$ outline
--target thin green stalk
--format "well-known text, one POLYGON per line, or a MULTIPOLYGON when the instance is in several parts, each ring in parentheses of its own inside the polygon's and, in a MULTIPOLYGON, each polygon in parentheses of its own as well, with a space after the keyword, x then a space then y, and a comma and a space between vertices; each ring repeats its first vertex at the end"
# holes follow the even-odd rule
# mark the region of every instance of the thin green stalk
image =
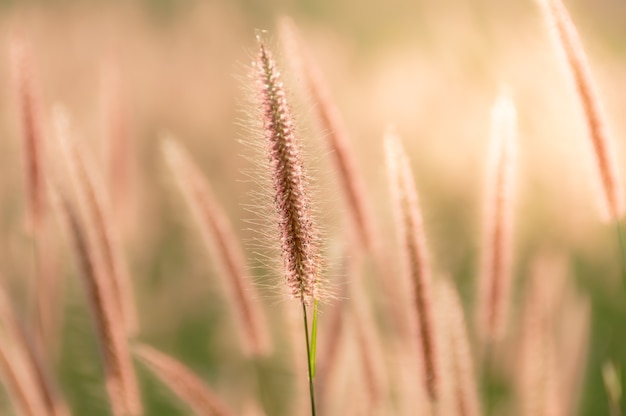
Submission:
MULTIPOLYGON (((314 374, 314 356, 312 353, 312 346, 310 343, 309 335, 307 314, 306 305, 304 301, 302 303, 305 334, 307 351, 308 376, 309 380, 309 388, 311 408, 311 415, 314 416, 316 415, 315 405, 314 384, 313 380, 314 374)), ((317 301, 315 301, 314 306, 314 315, 313 317, 314 327, 316 330, 317 312, 317 301)), ((317 334, 314 334, 313 339, 315 340, 317 334)))
POLYGON ((314 379, 316 372, 316 349, 317 339, 318 317, 318 302, 316 299, 314 302, 313 317, 311 333, 311 355, 309 358, 311 365, 312 370, 311 373, 314 379))

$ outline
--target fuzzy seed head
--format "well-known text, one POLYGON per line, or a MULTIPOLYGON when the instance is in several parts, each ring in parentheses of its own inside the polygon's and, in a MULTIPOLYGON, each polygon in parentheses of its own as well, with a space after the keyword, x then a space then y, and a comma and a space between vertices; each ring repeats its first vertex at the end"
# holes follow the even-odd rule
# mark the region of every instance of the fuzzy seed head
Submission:
POLYGON ((263 117, 263 129, 267 143, 267 153, 272 174, 274 205, 277 212, 283 263, 285 272, 285 279, 291 296, 309 304, 319 297, 317 289, 319 268, 318 235, 312 216, 310 202, 306 185, 306 176, 301 157, 301 147, 296 138, 292 114, 286 99, 281 76, 269 51, 260 41, 260 50, 254 66, 263 117))

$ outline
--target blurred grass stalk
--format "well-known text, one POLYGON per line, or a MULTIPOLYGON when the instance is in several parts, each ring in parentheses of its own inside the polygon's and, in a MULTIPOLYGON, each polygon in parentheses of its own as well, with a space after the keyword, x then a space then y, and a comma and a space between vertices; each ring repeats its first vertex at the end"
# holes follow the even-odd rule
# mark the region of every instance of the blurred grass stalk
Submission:
MULTIPOLYGON (((624 212, 624 200, 622 183, 620 179, 616 158, 602 106, 595 86, 586 54, 581 40, 575 25, 561 0, 538 0, 545 19, 550 29, 555 46, 564 60, 566 69, 569 73, 581 105, 596 162, 598 175, 602 185, 604 196, 603 204, 607 218, 612 222, 615 230, 619 260, 619 268, 624 292, 626 296, 626 255, 623 231, 620 222, 624 212)), ((616 405, 619 410, 620 406, 613 401, 622 397, 612 394, 610 406, 613 412, 616 405)), ((622 362, 621 368, 622 376, 626 373, 626 369, 622 362)), ((623 331, 622 327, 617 331, 623 331)))

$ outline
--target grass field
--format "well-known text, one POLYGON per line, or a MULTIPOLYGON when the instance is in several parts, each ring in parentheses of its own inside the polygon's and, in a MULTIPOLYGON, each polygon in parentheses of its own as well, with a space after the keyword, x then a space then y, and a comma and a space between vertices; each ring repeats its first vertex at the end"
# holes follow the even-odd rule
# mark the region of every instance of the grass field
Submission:
POLYGON ((0 413, 22 415, 310 415, 313 388, 317 415, 624 415, 622 378, 626 370, 626 252, 622 244, 626 119, 621 113, 626 104, 626 2, 570 0, 566 4, 573 26, 557 0, 400 1, 205 1, 159 0, 98 2, 13 0, 0 3, 0 142, 0 413))

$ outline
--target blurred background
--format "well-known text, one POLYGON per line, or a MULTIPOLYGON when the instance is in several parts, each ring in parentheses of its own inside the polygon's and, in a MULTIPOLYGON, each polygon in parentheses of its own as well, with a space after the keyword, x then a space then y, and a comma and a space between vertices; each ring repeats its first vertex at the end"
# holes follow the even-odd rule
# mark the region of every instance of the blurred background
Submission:
MULTIPOLYGON (((388 123, 395 124, 412 160, 435 270, 455 279, 467 311, 473 310, 480 249, 485 162, 489 140, 491 106, 499 93, 506 90, 517 104, 519 159, 514 232, 516 289, 523 287, 536 257, 547 250, 565 259, 569 290, 590 301, 589 342, 581 361, 581 381, 575 415, 609 415, 607 394, 601 376, 604 362, 626 363, 626 297, 621 286, 614 229, 602 221, 586 131, 577 97, 552 45, 537 5, 531 0, 354 1, 168 0, 115 1, 1 0, 0 5, 0 49, 7 59, 0 59, 0 207, 0 272, 18 304, 27 304, 31 268, 31 243, 24 229, 24 192, 19 134, 9 57, 9 40, 18 34, 31 44, 38 87, 46 113, 57 102, 67 107, 79 141, 85 144, 95 165, 104 168, 106 143, 103 112, 108 92, 102 73, 112 61, 119 72, 119 93, 131 166, 126 177, 128 205, 123 234, 125 254, 131 269, 141 323, 141 340, 171 354, 190 366, 238 412, 244 407, 238 396, 239 387, 250 382, 215 275, 216 271, 164 164, 160 144, 164 133, 172 134, 187 148, 207 176, 242 241, 255 240, 256 234, 245 220, 255 216, 246 210, 256 186, 242 173, 252 168, 246 158, 248 134, 241 124, 253 110, 245 102, 248 66, 256 54, 255 30, 262 29, 288 74, 286 62, 281 60, 275 19, 286 14, 293 18, 320 65, 351 134, 352 144, 387 245, 394 237, 382 152, 382 136, 388 123)), ((619 0, 571 0, 566 3, 583 39, 613 135, 618 160, 626 162, 626 119, 622 113, 626 105, 626 2, 619 0)), ((76 416, 109 414, 91 323, 70 254, 61 257, 63 310, 57 368, 62 388, 76 416)), ((316 201, 323 215, 329 281, 338 278, 346 212, 322 134, 312 121, 312 106, 291 90, 318 193, 316 201)), ((268 398, 264 404, 268 415, 288 414, 280 400, 295 384, 276 328, 278 348, 263 370, 268 398)), ((148 415, 187 414, 188 410, 138 365, 148 415)), ((489 383, 506 413, 513 393, 506 377, 489 383)), ((280 320, 279 296, 261 290, 268 317, 280 320)), ((259 265, 259 258, 250 247, 246 252, 250 266, 259 265)), ((280 282, 279 274, 266 271, 255 277, 275 279, 270 285, 280 282)), ((521 289, 513 291, 514 306, 521 302, 521 289)))

